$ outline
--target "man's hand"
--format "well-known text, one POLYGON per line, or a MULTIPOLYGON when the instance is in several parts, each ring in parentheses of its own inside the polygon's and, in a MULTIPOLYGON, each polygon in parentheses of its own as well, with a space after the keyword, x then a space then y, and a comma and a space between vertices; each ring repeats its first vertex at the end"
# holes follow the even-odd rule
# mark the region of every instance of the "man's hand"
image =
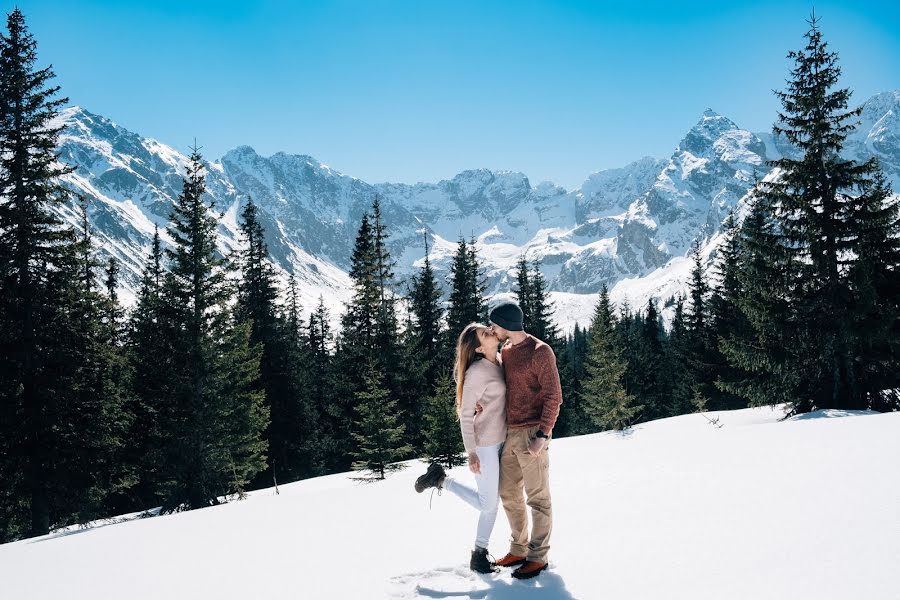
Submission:
POLYGON ((547 438, 541 437, 535 437, 528 446, 528 450, 531 455, 537 457, 540 453, 546 446, 547 442, 547 438))
POLYGON ((470 471, 475 474, 481 474, 480 465, 480 460, 477 453, 473 452, 468 454, 468 462, 470 471))

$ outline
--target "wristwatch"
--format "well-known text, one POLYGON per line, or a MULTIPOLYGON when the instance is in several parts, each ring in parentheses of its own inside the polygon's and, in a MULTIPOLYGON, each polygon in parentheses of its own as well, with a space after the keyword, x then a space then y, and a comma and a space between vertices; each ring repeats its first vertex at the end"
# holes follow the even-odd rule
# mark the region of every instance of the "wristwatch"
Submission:
POLYGON ((549 437, 548 435, 541 430, 540 429, 536 432, 535 436, 539 438, 543 438, 548 439, 549 437))

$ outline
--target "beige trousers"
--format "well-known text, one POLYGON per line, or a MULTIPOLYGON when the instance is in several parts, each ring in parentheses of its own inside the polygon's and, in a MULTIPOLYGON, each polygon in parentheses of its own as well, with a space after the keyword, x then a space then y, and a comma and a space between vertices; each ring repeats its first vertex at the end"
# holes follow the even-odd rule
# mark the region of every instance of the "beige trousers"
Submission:
POLYGON ((528 452, 528 447, 539 427, 508 430, 500 461, 500 497, 511 528, 511 538, 510 553, 519 556, 525 556, 531 561, 547 562, 552 522, 551 497, 549 487, 549 458, 548 453, 549 441, 537 458, 528 452), (529 540, 527 507, 531 508, 532 530, 529 540))

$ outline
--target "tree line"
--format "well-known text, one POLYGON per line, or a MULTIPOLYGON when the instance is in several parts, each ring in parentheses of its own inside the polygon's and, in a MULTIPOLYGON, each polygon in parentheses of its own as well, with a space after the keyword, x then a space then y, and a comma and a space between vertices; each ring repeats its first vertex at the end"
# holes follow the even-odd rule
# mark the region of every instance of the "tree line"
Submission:
MULTIPOLYGON (((45 533, 56 527, 153 507, 169 512, 213 505, 253 489, 353 468, 366 478, 382 478, 402 461, 424 456, 453 466, 463 461, 450 372, 456 337, 469 321, 487 322, 488 302, 484 272, 474 240, 459 239, 446 282, 439 279, 430 260, 427 234, 423 239, 423 260, 407 282, 397 282, 379 199, 362 216, 354 243, 350 273, 353 289, 336 332, 324 300, 305 312, 292 274, 283 290, 271 261, 257 207, 247 198, 240 213, 241 247, 226 257, 216 246, 217 212, 206 191, 203 158, 195 147, 164 232, 155 232, 133 308, 125 312, 117 296, 119 269, 114 258, 98 265, 84 201, 78 226, 68 226, 56 214, 78 196, 62 183, 71 168, 59 163, 56 153, 59 132, 52 120, 66 101, 51 83, 53 70, 36 68, 36 44, 17 8, 9 14, 0 42, 0 430, 0 542, 45 533)), ((613 305, 604 287, 589 326, 563 335, 552 320, 553 308, 539 263, 520 258, 513 289, 526 317, 526 330, 549 342, 556 352, 565 397, 555 437, 625 428, 638 422, 691 412, 785 403, 790 414, 822 408, 898 409, 898 208, 876 162, 854 163, 839 156, 857 111, 848 110, 849 91, 830 91, 840 72, 814 21, 782 99, 778 129, 801 151, 802 158, 773 161, 780 174, 757 185, 743 223, 729 217, 712 272, 707 274, 698 242, 691 253, 693 268, 687 294, 664 301, 675 315, 666 330, 655 298, 639 310, 613 305)))

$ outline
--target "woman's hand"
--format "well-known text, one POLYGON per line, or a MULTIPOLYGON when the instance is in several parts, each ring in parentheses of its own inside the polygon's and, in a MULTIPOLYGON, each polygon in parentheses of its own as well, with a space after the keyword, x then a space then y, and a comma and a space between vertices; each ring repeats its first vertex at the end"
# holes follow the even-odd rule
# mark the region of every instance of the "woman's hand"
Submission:
POLYGON ((480 460, 477 453, 473 452, 468 454, 468 462, 470 471, 475 474, 480 474, 480 460))

